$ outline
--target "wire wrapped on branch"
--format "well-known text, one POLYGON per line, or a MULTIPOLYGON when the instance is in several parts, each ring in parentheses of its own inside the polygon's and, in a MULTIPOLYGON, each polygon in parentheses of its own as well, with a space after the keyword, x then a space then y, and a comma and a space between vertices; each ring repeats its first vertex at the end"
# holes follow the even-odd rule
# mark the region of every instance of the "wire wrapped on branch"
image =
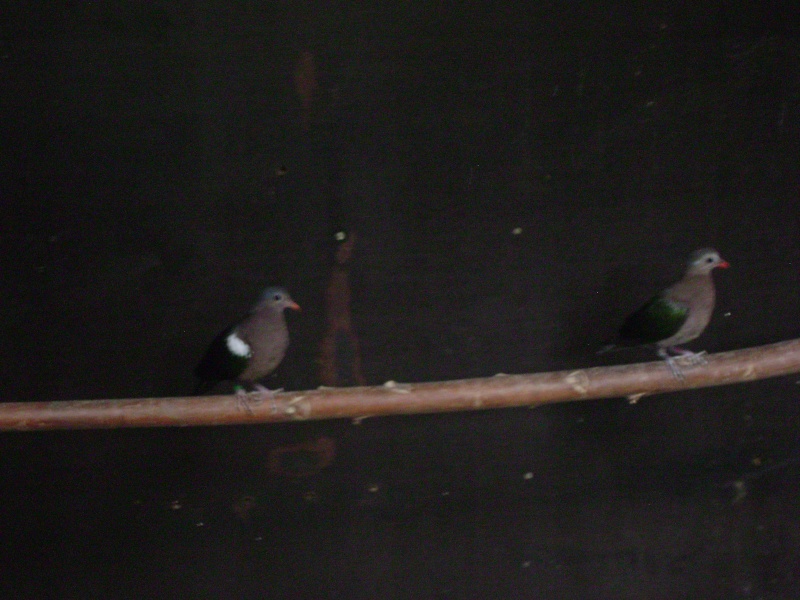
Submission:
POLYGON ((251 399, 246 407, 234 395, 218 396, 41 402, 0 402, 0 430, 32 430, 220 425, 348 418, 359 421, 365 418, 392 415, 446 412, 527 406, 532 407, 553 403, 614 397, 627 397, 632 401, 651 394, 751 381, 800 372, 800 338, 769 345, 709 355, 705 364, 684 369, 685 380, 676 379, 664 361, 522 375, 500 375, 486 378, 411 384, 388 382, 381 386, 319 389, 275 394, 271 400, 260 401, 251 399))

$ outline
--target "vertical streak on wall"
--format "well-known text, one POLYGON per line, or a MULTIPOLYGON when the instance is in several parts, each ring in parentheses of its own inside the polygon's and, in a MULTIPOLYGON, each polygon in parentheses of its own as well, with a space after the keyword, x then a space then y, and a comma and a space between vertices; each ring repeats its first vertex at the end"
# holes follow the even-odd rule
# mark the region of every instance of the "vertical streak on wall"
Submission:
POLYGON ((310 51, 304 50, 297 59, 294 78, 295 90, 301 102, 301 122, 303 130, 308 131, 310 128, 312 112, 312 107, 318 87, 316 75, 316 68, 314 56, 310 51))
POLYGON ((350 309, 351 291, 349 280, 349 264, 356 238, 352 233, 341 242, 336 250, 335 259, 330 281, 326 293, 326 320, 325 333, 320 346, 320 380, 323 385, 332 386, 365 385, 360 354, 359 340, 353 328, 350 309))

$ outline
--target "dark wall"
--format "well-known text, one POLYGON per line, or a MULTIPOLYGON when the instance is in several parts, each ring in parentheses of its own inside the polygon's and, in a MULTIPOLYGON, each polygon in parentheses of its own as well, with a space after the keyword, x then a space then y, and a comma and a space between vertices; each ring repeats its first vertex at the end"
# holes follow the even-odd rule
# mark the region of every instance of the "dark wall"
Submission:
MULTIPOLYGON (((318 386, 318 346, 324 332, 324 294, 332 266, 332 232, 341 226, 359 234, 350 270, 353 318, 368 383, 454 379, 650 359, 648 352, 595 356, 626 313, 679 275, 690 250, 713 244, 734 267, 717 275, 718 309, 708 331, 692 347, 720 351, 796 337, 800 255, 798 212, 800 136, 800 27, 793 3, 612 4, 388 3, 65 2, 6 8, 0 31, 0 180, 3 284, 0 400, 17 401, 185 395, 192 388, 192 367, 216 332, 245 311, 266 283, 285 283, 305 312, 289 316, 293 345, 268 386, 301 389, 318 386), (297 67, 304 52, 313 57, 312 96, 304 105, 297 67)), ((556 598, 793 597, 800 568, 797 495, 798 415, 795 377, 646 399, 633 406, 621 399, 529 410, 267 427, 4 435, 0 439, 5 505, 2 559, 11 569, 0 585, 8 597, 556 598), (315 466, 319 439, 333 441, 335 457, 315 466), (276 455, 301 462, 275 468, 276 455)))

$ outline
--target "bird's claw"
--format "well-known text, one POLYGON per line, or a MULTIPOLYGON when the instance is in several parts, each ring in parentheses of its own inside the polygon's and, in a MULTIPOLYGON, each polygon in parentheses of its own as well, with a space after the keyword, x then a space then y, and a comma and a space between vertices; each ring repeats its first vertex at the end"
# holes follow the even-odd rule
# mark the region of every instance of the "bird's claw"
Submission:
POLYGON ((240 409, 249 414, 253 414, 252 408, 250 406, 249 402, 248 393, 241 389, 236 391, 237 403, 240 409))
POLYGON ((251 409, 248 393, 242 388, 238 388, 236 391, 237 403, 241 410, 251 415, 253 414, 252 407, 251 409))
POLYGON ((674 357, 668 355, 664 358, 671 372, 674 377, 682 382, 686 379, 676 362, 674 357))
POLYGON ((270 400, 272 413, 275 414, 278 412, 278 408, 274 398, 275 394, 279 392, 283 391, 283 388, 279 388, 275 390, 270 390, 264 386, 259 384, 255 384, 256 390, 260 396, 259 401, 270 400))
POLYGON ((674 377, 682 382, 686 379, 680 368, 679 363, 689 366, 695 366, 707 363, 706 355, 707 351, 695 352, 679 348, 674 347, 660 349, 658 354, 666 361, 674 377), (670 355, 670 351, 676 353, 676 356, 670 355))
MULTIPOLYGON (((278 408, 274 398, 275 393, 283 391, 283 387, 276 390, 270 390, 264 386, 259 384, 255 384, 255 390, 253 393, 257 395, 256 402, 263 402, 267 400, 271 400, 271 407, 273 414, 277 413, 278 408)), ((252 404, 250 395, 241 387, 236 390, 236 395, 238 403, 241 409, 249 414, 253 415, 252 404)))
POLYGON ((679 362, 685 362, 690 365, 694 366, 708 363, 706 358, 707 352, 705 351, 701 351, 696 353, 689 351, 682 351, 677 358, 679 362))

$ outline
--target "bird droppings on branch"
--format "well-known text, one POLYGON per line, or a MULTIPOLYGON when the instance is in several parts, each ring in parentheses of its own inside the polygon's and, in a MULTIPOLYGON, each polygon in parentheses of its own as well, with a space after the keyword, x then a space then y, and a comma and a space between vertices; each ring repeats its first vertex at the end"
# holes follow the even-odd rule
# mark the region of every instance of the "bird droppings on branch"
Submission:
POLYGON ((585 372, 581 370, 577 370, 570 373, 564 380, 578 393, 584 395, 588 392, 589 380, 585 372))

